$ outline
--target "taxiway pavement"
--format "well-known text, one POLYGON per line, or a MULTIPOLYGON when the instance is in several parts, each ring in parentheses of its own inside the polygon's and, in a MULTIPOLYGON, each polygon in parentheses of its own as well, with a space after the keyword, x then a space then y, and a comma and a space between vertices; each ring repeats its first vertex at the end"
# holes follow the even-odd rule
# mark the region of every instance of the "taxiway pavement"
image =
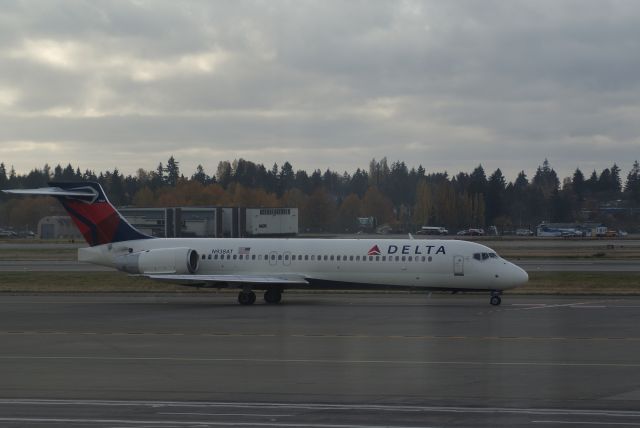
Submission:
POLYGON ((639 425, 640 413, 640 298, 601 298, 505 296, 501 308, 490 307, 487 295, 429 296, 422 294, 292 294, 280 305, 238 306, 232 293, 198 295, 0 295, 0 426, 220 426, 391 427, 442 426, 534 426, 639 425))

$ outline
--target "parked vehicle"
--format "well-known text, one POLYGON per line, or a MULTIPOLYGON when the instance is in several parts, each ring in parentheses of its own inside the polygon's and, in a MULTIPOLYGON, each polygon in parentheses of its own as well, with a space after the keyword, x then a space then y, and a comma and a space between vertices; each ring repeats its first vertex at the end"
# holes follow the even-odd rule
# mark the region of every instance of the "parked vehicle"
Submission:
POLYGON ((516 230, 515 234, 518 236, 533 236, 534 234, 534 232, 529 229, 521 228, 520 228, 516 230))
POLYGON ((449 232, 446 228, 442 227, 435 227, 423 226, 415 233, 417 234, 430 235, 447 235, 449 232))

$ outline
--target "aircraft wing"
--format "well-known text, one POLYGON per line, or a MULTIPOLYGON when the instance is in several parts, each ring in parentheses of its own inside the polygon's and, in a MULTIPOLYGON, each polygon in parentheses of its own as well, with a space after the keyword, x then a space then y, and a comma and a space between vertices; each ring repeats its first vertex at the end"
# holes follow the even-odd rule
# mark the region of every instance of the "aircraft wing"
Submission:
POLYGON ((291 275, 287 274, 279 275, 188 275, 166 274, 146 274, 143 275, 151 279, 171 282, 188 283, 225 283, 238 285, 245 284, 309 284, 304 275, 291 275))

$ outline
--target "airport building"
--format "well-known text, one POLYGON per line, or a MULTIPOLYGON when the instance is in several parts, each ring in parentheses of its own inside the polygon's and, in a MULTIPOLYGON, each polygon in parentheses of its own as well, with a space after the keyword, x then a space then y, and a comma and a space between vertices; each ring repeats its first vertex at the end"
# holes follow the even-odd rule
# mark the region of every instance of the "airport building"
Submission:
POLYGON ((70 217, 65 215, 59 216, 48 216, 43 218, 38 222, 37 229, 37 235, 42 239, 53 239, 76 240, 82 241, 84 239, 70 217))
MULTIPOLYGON (((117 209, 135 228, 148 235, 156 237, 230 237, 295 236, 298 232, 298 208, 251 208, 229 207, 176 207, 174 208, 123 208, 117 209)), ((82 236, 68 216, 51 216, 42 218, 38 225, 38 235, 43 239, 74 239, 83 240, 82 236)))
POLYGON ((298 232, 298 208, 252 208, 230 207, 178 207, 174 208, 123 208, 118 210, 135 228, 148 235, 159 237, 249 237, 272 236, 295 236, 298 232))

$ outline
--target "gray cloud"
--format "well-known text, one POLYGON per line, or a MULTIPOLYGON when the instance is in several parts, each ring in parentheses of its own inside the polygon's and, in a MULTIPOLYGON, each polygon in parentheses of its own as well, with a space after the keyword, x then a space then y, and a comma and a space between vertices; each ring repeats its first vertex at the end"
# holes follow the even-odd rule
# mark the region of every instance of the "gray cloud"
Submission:
POLYGON ((481 162, 488 171, 499 167, 511 178, 522 168, 531 174, 545 157, 564 176, 579 166, 584 169, 609 167, 614 161, 628 169, 640 146, 640 55, 640 5, 632 1, 356 1, 255 1, 224 2, 192 1, 107 2, 93 1, 5 2, 0 17, 0 160, 23 171, 46 163, 79 163, 81 167, 102 170, 116 166, 129 174, 139 167, 150 169, 174 153, 187 173, 203 162, 211 173, 219 160, 241 157, 268 164, 290 160, 296 168, 350 170, 366 166, 371 157, 406 160, 411 166, 422 164, 432 171, 468 171, 481 162))

